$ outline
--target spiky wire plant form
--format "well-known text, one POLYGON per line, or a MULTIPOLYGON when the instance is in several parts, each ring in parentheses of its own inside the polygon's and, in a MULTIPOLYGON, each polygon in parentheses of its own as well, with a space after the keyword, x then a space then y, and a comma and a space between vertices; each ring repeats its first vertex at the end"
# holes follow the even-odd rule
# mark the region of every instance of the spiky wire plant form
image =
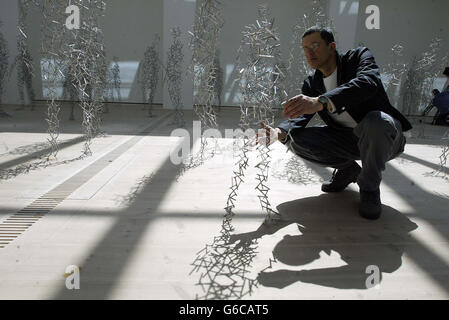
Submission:
POLYGON ((105 57, 101 30, 98 26, 98 18, 104 14, 105 3, 99 0, 77 1, 71 1, 71 4, 80 7, 80 14, 83 18, 80 28, 69 30, 65 25, 65 8, 67 3, 55 0, 44 0, 42 10, 44 15, 42 33, 42 51, 47 60, 43 68, 43 74, 48 93, 48 103, 47 120, 49 127, 50 142, 52 146, 52 153, 55 157, 58 151, 57 140, 59 133, 59 121, 58 116, 60 109, 58 98, 57 89, 65 70, 71 70, 72 82, 78 92, 81 108, 83 112, 83 128, 85 136, 83 155, 91 155, 90 145, 92 137, 98 133, 100 122, 98 118, 102 107, 101 96, 105 83, 105 57))
MULTIPOLYGON (((194 110, 200 121, 202 130, 214 129, 218 129, 216 109, 215 111, 213 104, 218 95, 217 92, 221 91, 220 86, 220 69, 217 59, 219 35, 224 24, 221 2, 216 0, 202 0, 197 6, 194 24, 193 31, 188 33, 191 35, 190 44, 192 51, 192 59, 188 70, 193 74, 194 90, 194 110)), ((207 148, 207 139, 201 136, 201 145, 198 154, 194 155, 190 155, 189 160, 182 167, 182 171, 197 167, 203 163, 206 158, 214 157, 217 140, 213 138, 213 148, 207 148)))
MULTIPOLYGON (((32 77, 34 76, 33 67, 33 62, 32 57, 29 51, 27 40, 28 36, 28 32, 26 22, 28 12, 31 1, 29 0, 19 0, 19 12, 17 44, 18 53, 13 66, 17 67, 17 83, 20 101, 23 105, 25 103, 24 92, 25 86, 28 97, 31 101, 31 110, 34 110, 34 105, 32 102, 35 98, 35 94, 32 85, 32 77)), ((11 69, 12 72, 13 67, 11 69)))
POLYGON ((441 71, 440 66, 437 62, 440 57, 439 56, 440 51, 442 44, 442 39, 436 38, 431 41, 429 50, 423 53, 421 60, 419 62, 421 71, 424 73, 424 82, 421 87, 420 106, 425 106, 432 98, 432 93, 431 93, 435 81, 441 71))
POLYGON ((41 4, 41 8, 43 16, 41 27, 42 42, 41 43, 41 50, 44 61, 42 64, 42 70, 43 84, 47 92, 47 119, 48 127, 47 131, 49 135, 48 140, 51 146, 52 152, 49 154, 47 159, 53 156, 55 158, 59 150, 58 145, 58 139, 60 130, 59 125, 59 120, 60 104, 58 101, 58 94, 57 90, 60 80, 63 67, 62 49, 67 42, 68 31, 64 24, 65 18, 65 9, 66 5, 63 1, 55 0, 42 0, 41 4))
POLYGON ((185 124, 183 110, 182 112, 183 106, 181 97, 182 75, 182 65, 184 58, 183 49, 183 45, 181 41, 180 42, 181 31, 179 27, 171 28, 171 30, 173 41, 167 53, 167 63, 165 73, 168 86, 168 91, 170 99, 175 108, 175 124, 180 127, 183 127, 185 124))
POLYGON ((383 68, 382 73, 388 77, 388 82, 385 88, 385 90, 390 100, 394 106, 397 106, 397 100, 396 92, 397 88, 401 85, 402 79, 406 72, 407 65, 401 61, 403 54, 403 46, 399 44, 395 44, 391 49, 390 54, 389 63, 383 68))
MULTIPOLYGON (((256 23, 246 26, 243 32, 242 47, 246 47, 246 57, 247 61, 240 70, 240 79, 242 100, 241 107, 241 117, 240 126, 243 131, 252 128, 259 129, 261 121, 270 126, 274 126, 274 108, 277 102, 278 85, 282 83, 284 75, 279 67, 280 55, 280 39, 274 26, 274 19, 269 18, 267 6, 259 6, 259 18, 256 23)), ((270 148, 265 144, 259 143, 257 147, 260 160, 256 167, 259 171, 257 175, 257 183, 256 188, 259 192, 259 199, 262 209, 266 214, 265 220, 269 221, 276 212, 272 210, 268 198, 268 175, 270 159, 270 148)), ((249 149, 249 139, 243 138, 242 154, 238 163, 239 169, 234 172, 230 194, 225 209, 228 215, 233 216, 232 210, 235 206, 235 198, 239 187, 243 179, 244 172, 248 165, 247 153, 249 149)))
POLYGON ((144 54, 143 65, 142 64, 141 84, 142 90, 144 97, 148 104, 148 116, 150 117, 154 116, 152 112, 154 99, 157 87, 159 80, 160 71, 161 67, 161 62, 159 56, 159 49, 160 37, 156 34, 152 43, 146 50, 144 54))
POLYGON ((115 90, 117 94, 117 100, 119 101, 123 100, 121 98, 121 87, 120 68, 118 63, 119 62, 115 60, 111 69, 112 81, 112 86, 113 90, 115 90))
MULTIPOLYGON (((1 117, 5 114, 1 106, 4 88, 6 76, 7 76, 8 64, 9 54, 7 42, 3 35, 3 34, 0 29, 0 115, 1 117)), ((2 24, 0 20, 0 28, 2 27, 2 24)))
POLYGON ((79 0, 71 3, 80 6, 80 14, 83 18, 83 22, 79 30, 75 30, 77 48, 80 49, 71 51, 70 61, 76 61, 74 78, 76 86, 80 93, 80 106, 83 112, 83 126, 85 137, 83 155, 92 155, 90 147, 92 138, 96 136, 100 131, 102 104, 102 94, 105 88, 106 76, 106 62, 102 31, 99 27, 98 18, 104 15, 106 5, 104 1, 100 0, 89 0, 86 4, 86 1, 79 0))
POLYGON ((426 105, 430 101, 432 87, 436 77, 441 70, 439 70, 440 65, 436 63, 438 58, 438 54, 441 47, 441 39, 436 38, 431 41, 428 49, 418 58, 415 55, 409 65, 406 74, 403 96, 403 110, 406 115, 411 115, 416 114, 419 110, 420 106, 426 105))
POLYGON ((440 173, 441 171, 444 175, 448 175, 449 173, 447 169, 447 161, 449 154, 449 141, 446 146, 443 146, 442 152, 439 158, 440 160, 440 173))
POLYGON ((193 73, 194 77, 194 109, 200 120, 202 125, 206 130, 210 128, 217 128, 217 118, 216 113, 212 105, 215 94, 214 86, 212 84, 216 81, 215 61, 218 44, 218 38, 224 23, 222 15, 222 7, 220 1, 214 0, 202 0, 198 6, 196 11, 193 32, 190 32, 191 38, 190 46, 192 50, 192 59, 190 69, 193 73))
MULTIPOLYGON (((253 240, 239 245, 229 243, 231 233, 234 229, 232 225, 233 210, 236 201, 238 189, 242 182, 248 165, 249 140, 242 135, 243 145, 237 169, 232 178, 231 192, 228 198, 225 210, 226 211, 219 236, 214 238, 213 243, 199 252, 193 264, 194 268, 192 272, 202 272, 198 284, 202 287, 204 294, 196 299, 239 299, 251 293, 257 285, 257 280, 249 278, 248 274, 253 260, 257 253, 257 241, 253 240)), ((262 120, 268 125, 273 125, 273 106, 277 90, 276 83, 282 79, 276 63, 279 53, 279 39, 273 26, 274 21, 268 19, 267 7, 259 7, 259 13, 260 17, 256 25, 247 26, 243 34, 242 46, 239 48, 237 65, 241 67, 240 80, 243 100, 241 106, 241 117, 240 126, 243 132, 252 127, 257 127, 262 120), (247 46, 247 63, 242 67, 240 60, 243 45, 247 46)), ((267 212, 266 219, 270 219, 273 212, 268 201, 268 189, 267 184, 269 153, 270 149, 262 145, 258 149, 261 160, 256 166, 259 170, 257 177, 258 183, 256 187, 260 194, 259 199, 263 210, 267 212)))
POLYGON ((223 69, 220 65, 219 52, 218 49, 215 54, 213 70, 213 83, 212 83, 214 95, 213 99, 213 103, 220 108, 221 104, 221 98, 223 87, 223 69))

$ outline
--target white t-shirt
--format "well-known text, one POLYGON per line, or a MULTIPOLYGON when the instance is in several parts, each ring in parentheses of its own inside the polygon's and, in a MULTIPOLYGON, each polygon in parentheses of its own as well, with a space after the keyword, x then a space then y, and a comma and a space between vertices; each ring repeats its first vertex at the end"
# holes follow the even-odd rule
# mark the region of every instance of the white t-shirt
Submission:
MULTIPOLYGON (((330 117, 337 122, 342 125, 346 127, 354 128, 357 126, 357 122, 345 111, 344 112, 340 114, 336 113, 333 114, 329 112, 330 117)), ((326 87, 326 92, 330 91, 336 88, 337 88, 338 84, 337 77, 337 67, 329 77, 323 78, 325 89, 326 87)), ((329 98, 329 103, 333 104, 331 100, 329 98)))

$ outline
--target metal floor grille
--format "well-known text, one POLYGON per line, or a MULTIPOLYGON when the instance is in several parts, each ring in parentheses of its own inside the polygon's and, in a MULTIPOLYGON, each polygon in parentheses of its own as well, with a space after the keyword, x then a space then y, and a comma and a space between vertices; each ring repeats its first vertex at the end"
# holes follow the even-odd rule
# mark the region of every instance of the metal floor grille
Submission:
POLYGON ((66 198, 71 192, 67 191, 63 193, 56 191, 50 191, 31 203, 31 204, 20 210, 16 213, 5 219, 0 225, 0 248, 3 248, 14 240, 53 209, 66 198))
MULTIPOLYGON (((142 139, 145 135, 136 136, 124 143, 89 165, 89 166, 60 184, 34 201, 29 205, 10 216, 0 223, 0 248, 4 248, 17 238, 68 197, 72 193, 92 177, 103 169, 142 139)), ((167 121, 173 113, 172 112, 158 118, 154 119, 151 124, 137 134, 147 134, 167 121)))

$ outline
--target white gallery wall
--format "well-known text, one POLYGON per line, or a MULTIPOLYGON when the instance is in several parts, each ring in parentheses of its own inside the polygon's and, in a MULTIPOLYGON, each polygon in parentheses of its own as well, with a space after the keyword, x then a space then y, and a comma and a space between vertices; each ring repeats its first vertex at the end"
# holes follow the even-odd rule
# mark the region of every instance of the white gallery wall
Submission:
MULTIPOLYGON (((391 47, 398 42, 404 47, 404 63, 428 49, 429 42, 435 37, 443 38, 443 51, 449 52, 448 23, 449 1, 445 0, 422 1, 418 0, 397 0, 393 1, 381 0, 323 0, 326 10, 332 19, 337 32, 338 48, 343 52, 361 43, 369 47, 373 52, 379 65, 386 65, 389 60, 391 47), (369 15, 365 12, 367 5, 378 5, 380 12, 380 30, 368 30, 364 24, 369 15)), ((182 98, 185 108, 192 108, 192 76, 186 71, 192 55, 188 45, 190 38, 187 31, 192 29, 196 0, 106 0, 106 16, 101 20, 108 62, 117 57, 121 69, 122 91, 123 101, 139 103, 143 102, 143 96, 137 80, 136 74, 146 48, 157 34, 161 35, 160 56, 166 63, 166 54, 172 40, 170 29, 178 25, 183 33, 181 39, 184 45, 184 61, 182 98)), ((233 74, 236 55, 242 36, 241 32, 246 25, 256 22, 258 5, 267 4, 280 34, 282 50, 285 60, 292 38, 292 28, 306 12, 310 10, 311 0, 222 0, 225 23, 220 38, 220 63, 224 77, 224 85, 221 100, 223 105, 238 105, 233 74)), ((43 99, 40 69, 40 24, 41 15, 36 8, 31 8, 28 19, 29 44, 33 56, 36 73, 33 83, 37 99, 43 99)), ((17 53, 16 44, 18 10, 16 1, 0 1, 0 18, 3 24, 0 30, 8 41, 11 56, 17 53)), ((8 81, 3 98, 3 103, 18 103, 16 79, 14 74, 8 81)), ((166 89, 159 85, 154 103, 163 103, 166 108, 172 108, 166 89)))

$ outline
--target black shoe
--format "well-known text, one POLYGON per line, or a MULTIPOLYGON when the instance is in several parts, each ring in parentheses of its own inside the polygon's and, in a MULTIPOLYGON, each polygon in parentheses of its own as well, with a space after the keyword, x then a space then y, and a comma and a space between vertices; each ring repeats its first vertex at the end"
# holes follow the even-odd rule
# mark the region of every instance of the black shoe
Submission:
POLYGON ((364 191, 360 190, 360 199, 361 201, 359 209, 359 213, 363 218, 374 220, 380 218, 382 208, 380 196, 380 190, 378 189, 375 191, 364 191))
POLYGON ((333 174, 331 180, 323 183, 321 188, 323 192, 340 192, 344 190, 349 184, 357 181, 357 178, 362 168, 354 161, 354 163, 348 167, 344 169, 338 169, 340 170, 335 169, 333 174))

